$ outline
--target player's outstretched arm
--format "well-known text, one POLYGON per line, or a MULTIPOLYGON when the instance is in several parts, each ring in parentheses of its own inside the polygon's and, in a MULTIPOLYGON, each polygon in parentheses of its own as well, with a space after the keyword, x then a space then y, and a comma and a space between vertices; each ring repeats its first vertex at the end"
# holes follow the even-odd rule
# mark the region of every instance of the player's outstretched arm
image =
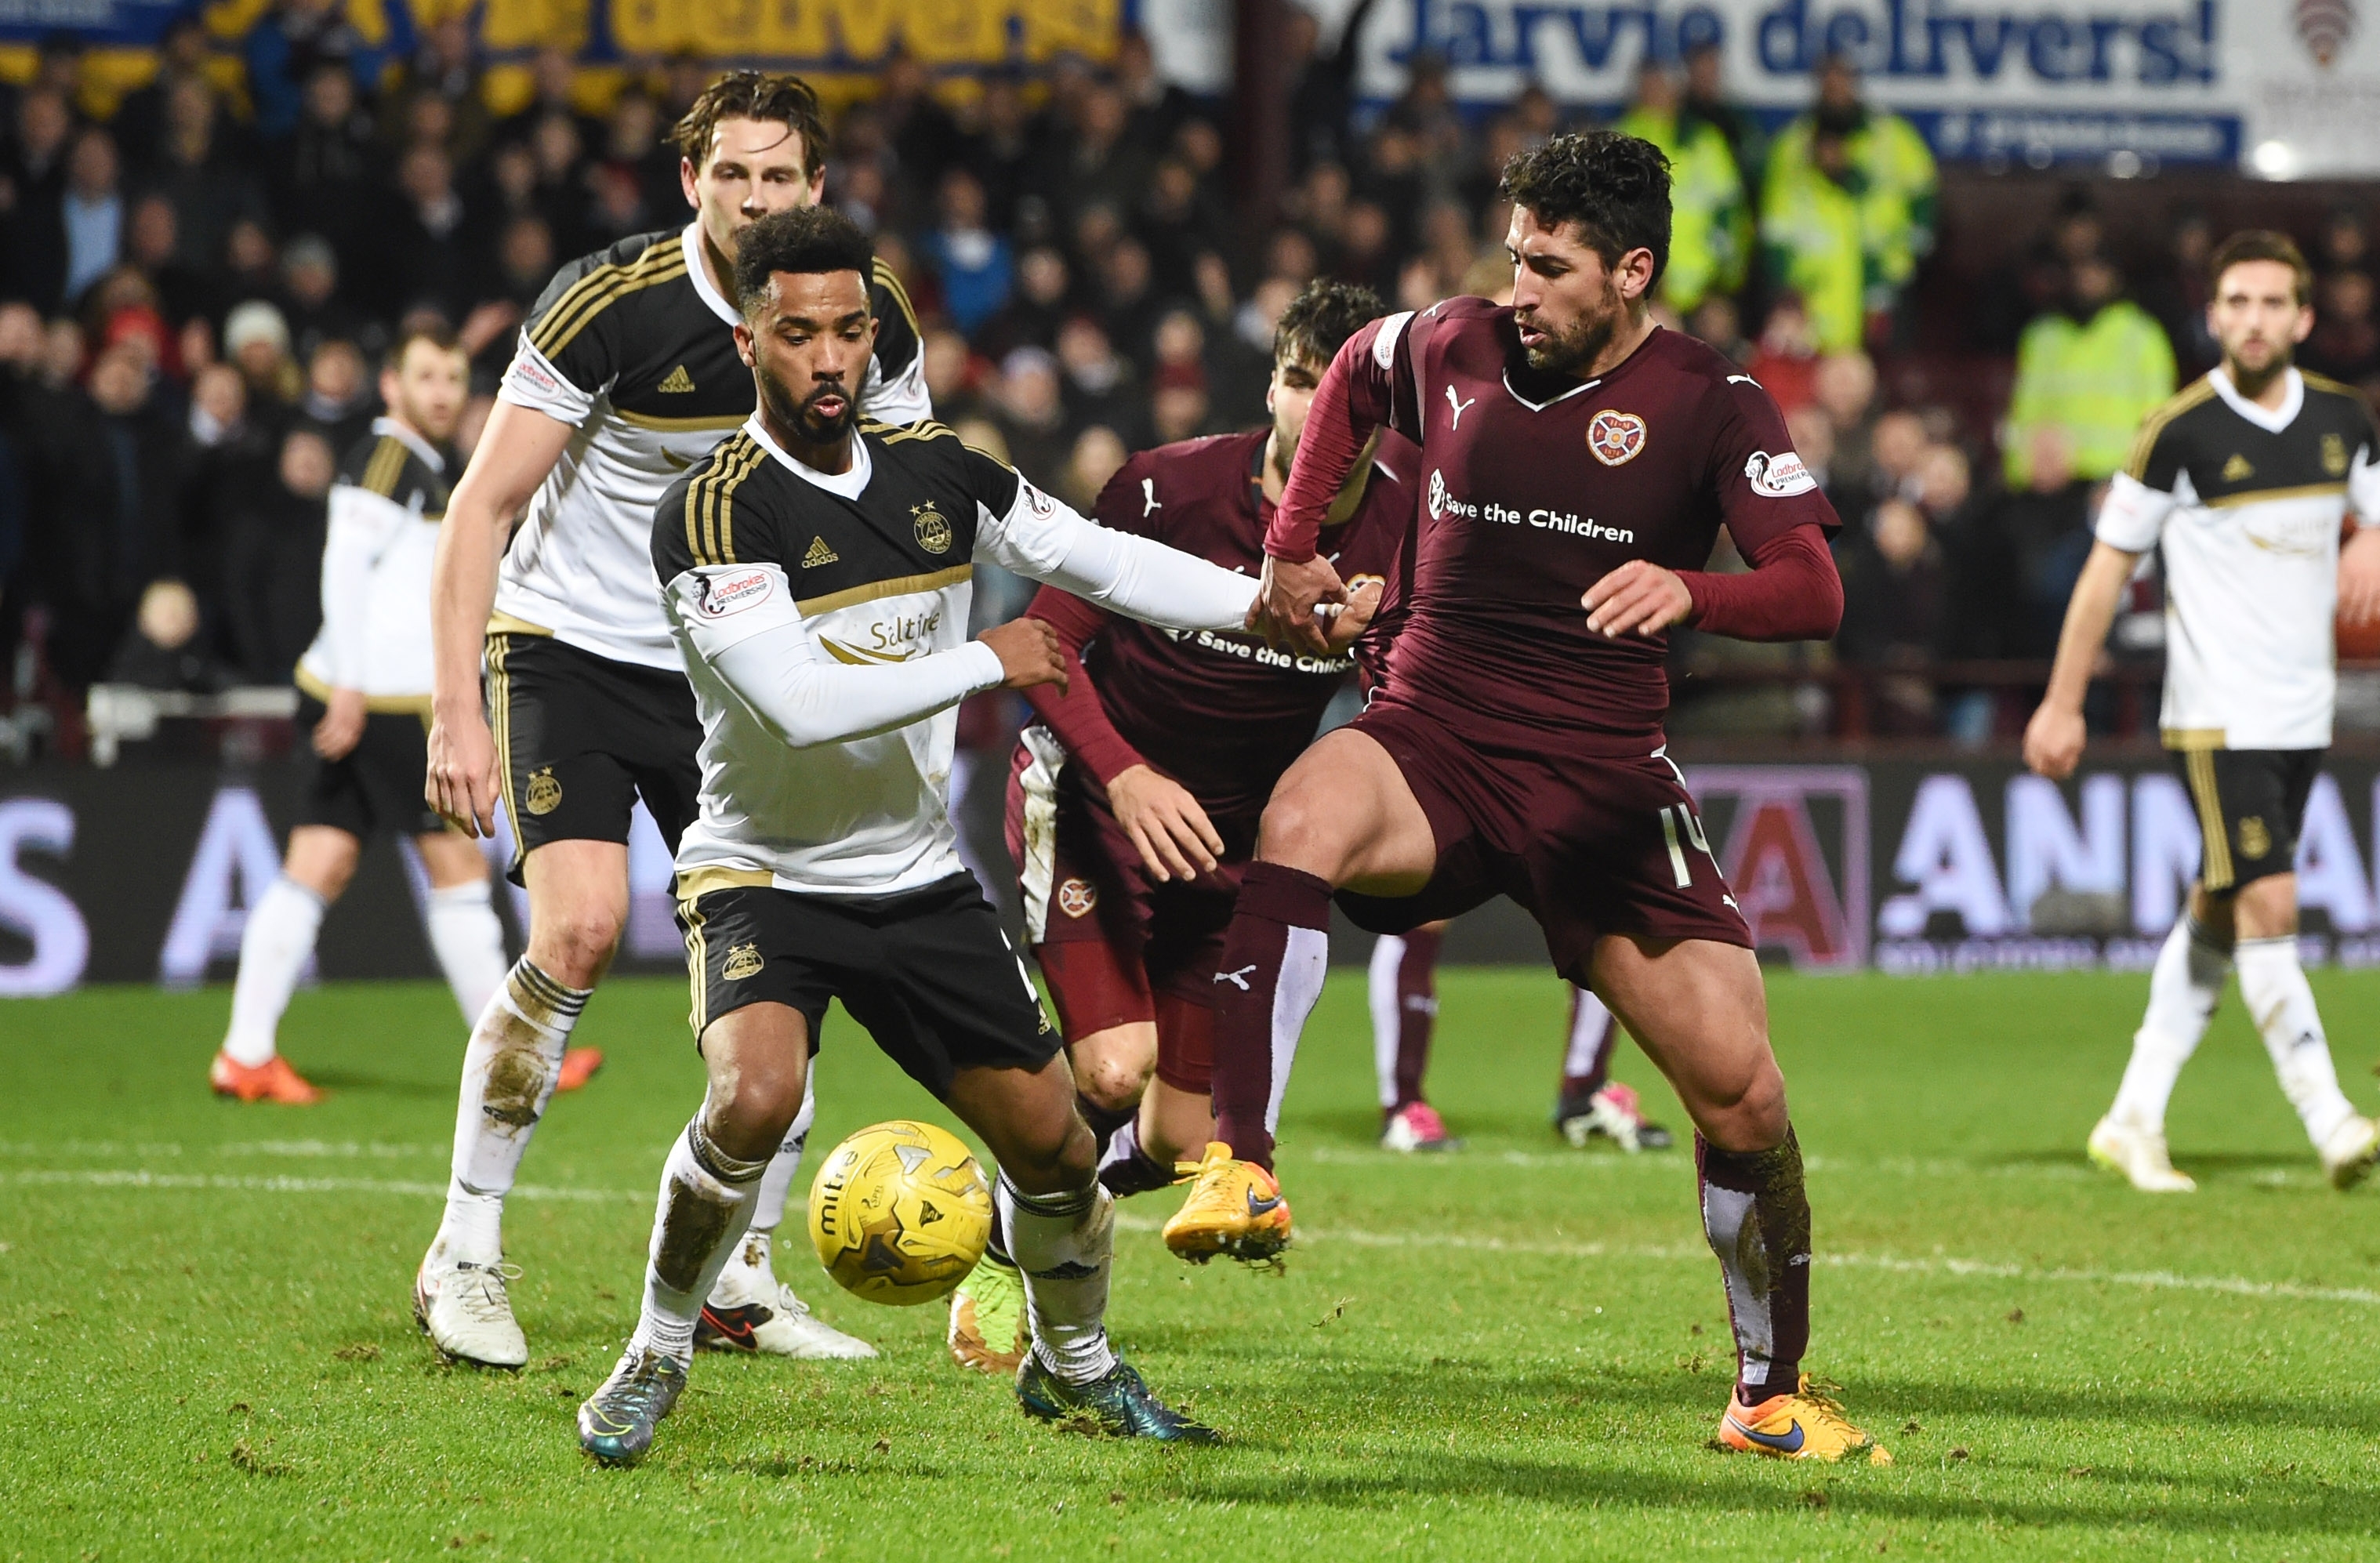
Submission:
POLYGON ((707 665, 774 736, 791 747, 803 748, 873 736, 931 716, 979 690, 1003 686, 1024 688, 1065 677, 1055 635, 1040 620, 1022 619, 996 628, 962 648, 895 663, 846 666, 820 650, 804 625, 781 566, 766 565, 701 565, 677 575, 666 589, 670 616, 685 636, 689 656, 707 665))
POLYGON ((2082 704, 2123 593, 2136 567, 2139 554, 2096 540, 2070 597, 2046 693, 2025 730, 2022 756, 2030 769, 2055 781, 2071 775, 2083 751, 2086 733, 2082 704))
POLYGON ((442 523, 431 582, 432 719, 428 749, 427 800, 437 812, 473 836, 492 834, 498 793, 496 756, 483 709, 480 678, 484 636, 496 592, 498 571, 510 524, 547 478, 575 432, 570 424, 499 397, 442 523))
MULTIPOLYGON (((1330 636, 1316 608, 1346 600, 1346 589, 1331 564, 1316 551, 1319 535, 1333 502, 1345 487, 1376 430, 1391 420, 1393 373, 1409 314, 1390 317, 1366 326, 1342 345, 1317 388, 1281 502, 1267 532, 1259 600, 1261 615, 1271 626, 1267 639, 1282 639, 1309 650, 1327 650, 1330 636)), ((1263 628, 1252 613, 1247 628, 1263 628)))
POLYGON ((1099 527, 1062 503, 1029 485, 1003 463, 971 450, 966 453, 970 487, 979 506, 977 552, 1017 574, 1063 590, 1106 611, 1172 629, 1237 630, 1245 625, 1257 595, 1256 581, 1152 539, 1099 527))

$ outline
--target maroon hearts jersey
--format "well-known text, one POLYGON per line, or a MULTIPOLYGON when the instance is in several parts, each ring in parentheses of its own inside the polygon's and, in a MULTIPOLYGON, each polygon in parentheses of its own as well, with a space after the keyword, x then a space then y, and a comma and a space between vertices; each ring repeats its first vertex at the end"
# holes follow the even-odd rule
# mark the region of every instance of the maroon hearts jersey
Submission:
MULTIPOLYGON (((1254 824, 1279 777, 1312 741, 1322 713, 1355 665, 1354 658, 1273 649, 1254 635, 1172 631, 1111 615, 1082 655, 1102 709, 1119 733, 1147 761, 1190 790, 1220 829, 1232 818, 1254 824)), ((1133 455, 1107 485, 1094 507, 1098 521, 1253 576, 1262 569, 1264 538, 1275 507, 1261 494, 1261 468, 1268 430, 1176 442, 1133 455)), ((1354 515, 1320 530, 1318 547, 1346 580, 1390 577, 1415 515, 1417 452, 1395 435, 1384 435, 1360 493, 1339 502, 1354 515)))
POLYGON ((1610 757, 1641 755, 1658 745, 1669 700, 1663 635, 1609 639, 1589 629, 1582 594, 1623 562, 1641 558, 1677 572, 1701 570, 1724 523, 1745 556, 1796 526, 1837 527, 1833 509, 1795 454, 1774 399, 1725 357, 1692 337, 1659 327, 1621 364, 1594 381, 1529 370, 1509 309, 1463 297, 1369 324, 1346 343, 1327 377, 1347 379, 1347 423, 1318 429, 1326 397, 1318 395, 1284 505, 1269 534, 1273 553, 1305 558, 1318 494, 1329 494, 1347 449, 1381 425, 1418 442, 1422 514, 1382 697, 1442 721, 1483 746, 1610 757))

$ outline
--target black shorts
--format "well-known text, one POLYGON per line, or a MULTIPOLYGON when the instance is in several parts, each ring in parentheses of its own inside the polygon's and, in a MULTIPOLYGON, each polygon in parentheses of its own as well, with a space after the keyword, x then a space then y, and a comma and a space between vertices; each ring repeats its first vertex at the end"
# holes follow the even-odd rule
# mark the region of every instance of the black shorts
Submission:
POLYGON ((698 752, 703 733, 691 687, 682 672, 625 663, 543 636, 497 631, 487 637, 489 717, 516 845, 507 877, 518 885, 526 854, 548 842, 565 839, 627 842, 633 805, 641 796, 673 854, 698 809, 698 752))
POLYGON ((2255 750, 2189 749, 2174 751, 2173 759, 2191 794, 2202 830, 2201 884, 2209 893, 2227 894, 2265 877, 2293 873, 2299 837, 2308 799, 2327 750, 2255 750))
POLYGON ((830 999, 836 999, 903 1070, 939 1098, 945 1097, 954 1071, 980 1066, 1038 1070, 1061 1049, 1061 1039, 1044 1012, 1021 963, 972 875, 962 873, 912 891, 872 899, 806 895, 758 884, 703 889, 678 903, 678 919, 686 941, 697 1045, 711 1021, 752 1002, 782 1002, 803 1014, 816 1052, 830 999))
POLYGON ((369 713, 358 745, 338 760, 324 759, 311 751, 311 733, 327 710, 322 701, 301 692, 298 715, 298 742, 306 745, 310 768, 301 794, 296 825, 334 827, 366 842, 380 832, 407 835, 437 834, 448 828, 425 800, 427 729, 422 715, 406 711, 369 713))

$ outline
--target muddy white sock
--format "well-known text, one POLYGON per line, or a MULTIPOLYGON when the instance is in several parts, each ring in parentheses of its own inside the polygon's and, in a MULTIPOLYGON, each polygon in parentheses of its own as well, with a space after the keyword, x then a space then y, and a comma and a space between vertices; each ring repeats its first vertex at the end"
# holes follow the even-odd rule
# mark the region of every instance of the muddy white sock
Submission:
POLYGON ((255 1068, 271 1060, 276 1052, 276 1028, 314 946, 326 904, 315 892, 283 876, 270 886, 249 914, 242 939, 230 1023, 222 1048, 235 1062, 255 1068))
POLYGON ((677 1138, 663 1169, 638 1323, 628 1348, 631 1354, 649 1350, 686 1363, 691 1361, 694 1329, 702 1303, 742 1238, 769 1161, 729 1157, 707 1138, 698 1115, 677 1138))
POLYGON ((2162 1134, 2167 1107, 2181 1070, 2204 1036, 2232 963, 2232 953, 2186 911, 2168 935, 2153 967, 2149 1002, 2109 1117, 2135 1128, 2162 1134))
POLYGON ((503 928, 492 903, 490 884, 484 879, 432 890, 428 896, 426 922, 430 944, 466 1021, 476 1021, 505 979, 507 967, 503 928))
POLYGON ((459 1097, 446 1209, 437 1243, 449 1259, 491 1265, 501 1258, 501 1208, 538 1122, 552 1097, 567 1038, 592 990, 565 987, 523 956, 484 1008, 468 1043, 459 1097))
POLYGON ((2264 1041, 2284 1091, 2317 1150, 2355 1113, 2340 1089, 2321 1018, 2298 958, 2294 935, 2240 941, 2236 950, 2241 997, 2264 1041))
POLYGON ((1098 1183, 1058 1193, 1034 1196, 1019 1190, 1002 1174, 995 1195, 1006 1234, 1007 1251, 1022 1272, 1035 1351, 1046 1367, 1069 1383, 1088 1383, 1111 1371, 1116 1362, 1103 1326, 1109 1290, 1114 1214, 1112 1197, 1098 1183))

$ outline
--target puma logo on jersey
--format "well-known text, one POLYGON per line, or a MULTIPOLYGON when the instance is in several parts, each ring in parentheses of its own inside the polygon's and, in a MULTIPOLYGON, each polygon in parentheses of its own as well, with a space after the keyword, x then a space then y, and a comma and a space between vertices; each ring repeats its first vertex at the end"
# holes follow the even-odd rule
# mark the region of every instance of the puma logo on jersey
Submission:
POLYGON ((1731 384, 1740 383, 1753 385, 1757 388, 1759 383, 1754 377, 1744 374, 1732 374, 1727 377, 1726 383, 1731 384))
POLYGON ((1213 976, 1213 981, 1220 983, 1228 981, 1244 992, 1252 990, 1246 977, 1258 968, 1253 963, 1232 972, 1219 972, 1213 976))
POLYGON ((839 562, 839 556, 821 536, 815 536, 801 562, 804 568, 818 568, 839 562))
POLYGON ((1445 394, 1451 408, 1450 430, 1459 430, 1459 422, 1463 412, 1476 402, 1476 397, 1458 400, 1453 385, 1448 384, 1445 388, 1445 394))
POLYGON ((1156 509, 1162 508, 1162 503, 1157 499, 1154 490, 1154 478, 1144 478, 1142 485, 1144 492, 1144 519, 1156 509))
POLYGON ((2222 468, 2220 474, 2221 479, 2227 482, 2239 482, 2252 477, 2254 472, 2252 465, 2242 455, 2235 453, 2228 459, 2222 468))
POLYGON ((696 384, 689 375, 685 366, 681 363, 657 385, 656 391, 661 394, 687 394, 696 391, 696 384))

